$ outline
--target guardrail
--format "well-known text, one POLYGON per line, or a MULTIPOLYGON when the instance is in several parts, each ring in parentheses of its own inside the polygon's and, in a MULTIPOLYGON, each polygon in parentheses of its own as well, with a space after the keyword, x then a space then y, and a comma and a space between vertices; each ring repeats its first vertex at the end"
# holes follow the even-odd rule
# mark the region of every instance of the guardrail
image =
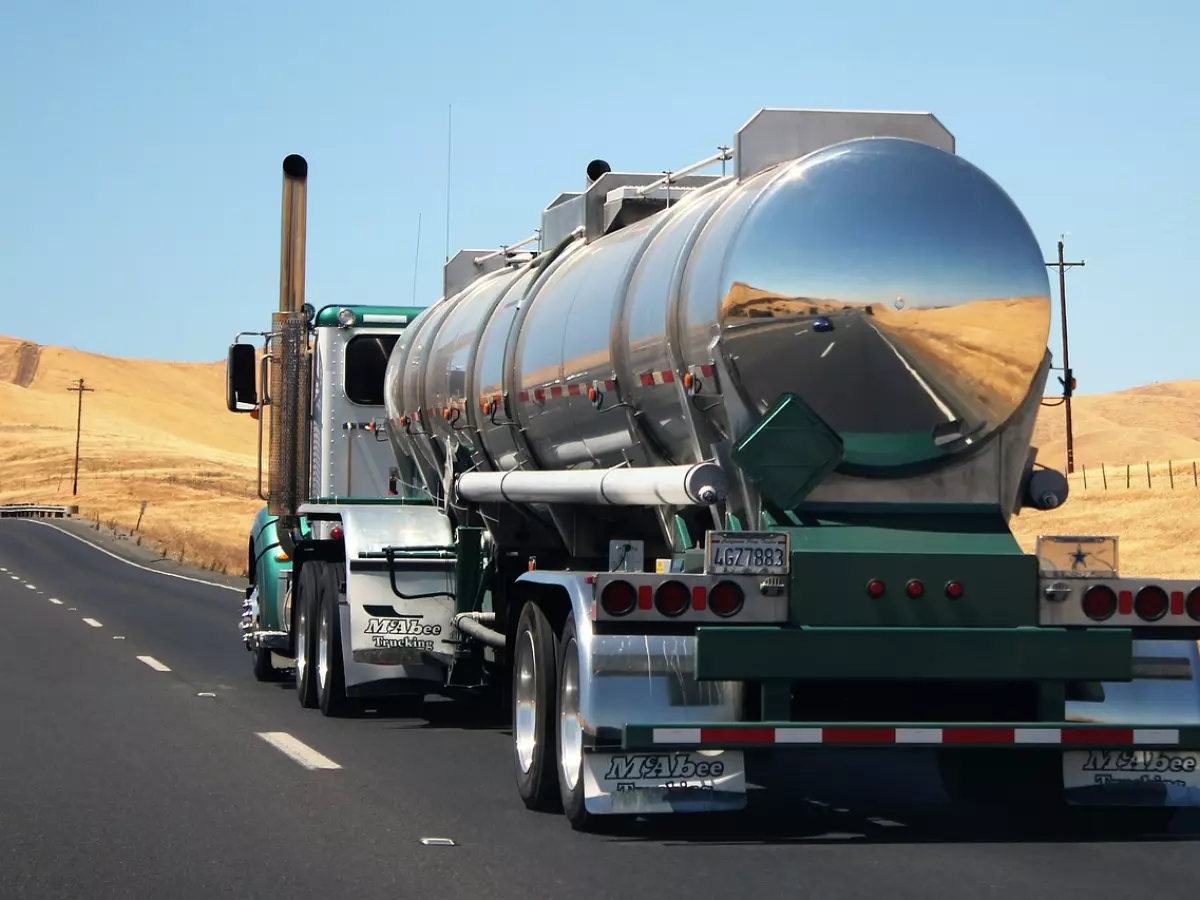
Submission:
POLYGON ((79 513, 79 508, 76 504, 72 506, 35 504, 0 504, 0 518, 65 518, 79 513))

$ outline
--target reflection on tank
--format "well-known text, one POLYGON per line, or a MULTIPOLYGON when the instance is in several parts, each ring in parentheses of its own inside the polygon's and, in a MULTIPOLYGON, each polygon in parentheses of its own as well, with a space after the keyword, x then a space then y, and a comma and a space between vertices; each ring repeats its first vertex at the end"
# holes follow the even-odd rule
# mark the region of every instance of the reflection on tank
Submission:
POLYGON ((1044 359, 1050 324, 1049 284, 1040 248, 1022 214, 998 185, 970 163, 933 145, 909 139, 879 137, 845 141, 739 179, 723 178, 687 193, 670 208, 602 235, 570 239, 539 263, 492 272, 434 305, 398 343, 390 365, 388 408, 392 420, 422 423, 396 435, 433 477, 445 466, 448 447, 466 447, 482 468, 560 468, 693 463, 710 457, 712 439, 739 439, 783 392, 794 392, 842 436, 845 462, 867 469, 954 458, 1003 426, 1028 395, 1044 359), (833 327, 813 326, 822 317, 833 327))

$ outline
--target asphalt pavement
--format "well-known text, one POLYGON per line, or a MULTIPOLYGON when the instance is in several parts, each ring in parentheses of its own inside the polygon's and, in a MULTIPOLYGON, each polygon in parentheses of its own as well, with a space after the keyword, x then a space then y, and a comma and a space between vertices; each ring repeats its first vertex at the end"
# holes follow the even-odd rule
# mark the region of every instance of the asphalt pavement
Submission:
POLYGON ((426 719, 401 719, 380 711, 337 721, 299 707, 290 684, 258 684, 237 630, 241 594, 229 581, 178 568, 170 574, 140 568, 81 543, 79 524, 0 520, 0 676, 6 707, 0 739, 0 898, 165 898, 179 900, 278 895, 293 898, 587 898, 915 898, 1110 898, 1187 896, 1200 870, 1191 818, 1180 819, 1171 834, 1124 840, 1041 834, 1023 825, 963 817, 947 809, 927 757, 872 752, 791 754, 772 775, 787 778, 786 791, 756 792, 750 813, 728 818, 678 817, 607 834, 575 834, 561 817, 528 813, 515 794, 507 724, 449 703, 431 703, 426 719), (450 838, 453 846, 422 843, 424 838, 450 838))
POLYGON ((763 321, 763 325, 750 325, 726 332, 725 339, 746 391, 769 405, 782 392, 791 391, 802 397, 836 432, 900 433, 929 429, 955 418, 948 404, 917 374, 864 315, 853 313, 828 317, 835 327, 829 331, 816 331, 811 320, 803 318, 782 322, 763 321))

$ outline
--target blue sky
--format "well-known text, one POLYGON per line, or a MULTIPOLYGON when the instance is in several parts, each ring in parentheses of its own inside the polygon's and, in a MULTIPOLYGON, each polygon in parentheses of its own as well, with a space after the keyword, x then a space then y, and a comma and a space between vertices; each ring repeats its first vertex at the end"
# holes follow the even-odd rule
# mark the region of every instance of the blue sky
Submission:
POLYGON ((534 232, 540 209, 559 192, 582 187, 586 162, 599 155, 621 170, 676 168, 708 155, 761 106, 930 110, 956 135, 959 153, 995 178, 1023 209, 1050 260, 1065 230, 1068 256, 1088 263, 1068 274, 1072 362, 1083 393, 1200 376, 1196 363, 1196 279, 1190 272, 1200 245, 1195 149, 1200 143, 1200 74, 1193 57, 1200 7, 1187 3, 949 2, 810 4, 764 0, 571 4, 242 2, 167 3, 4 0, 0 17, 0 303, 7 314, 0 333, 114 355, 192 360, 219 360, 237 330, 265 328, 278 297, 280 162, 291 151, 309 158, 308 297, 313 302, 411 302, 418 213, 423 219, 416 292, 419 306, 438 298, 445 251, 446 106, 454 104, 450 249, 508 244, 534 232))

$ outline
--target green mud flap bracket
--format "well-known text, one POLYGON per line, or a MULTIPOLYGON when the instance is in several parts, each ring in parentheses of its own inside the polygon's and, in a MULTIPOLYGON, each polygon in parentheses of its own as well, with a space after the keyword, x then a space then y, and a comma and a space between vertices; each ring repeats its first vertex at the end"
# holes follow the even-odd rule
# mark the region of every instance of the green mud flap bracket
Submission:
POLYGON ((1132 726, 1087 724, 1070 722, 1010 723, 803 723, 787 722, 652 724, 626 724, 621 748, 632 751, 682 751, 771 748, 810 749, 832 748, 918 748, 991 749, 1134 750, 1200 750, 1200 726, 1132 726))

